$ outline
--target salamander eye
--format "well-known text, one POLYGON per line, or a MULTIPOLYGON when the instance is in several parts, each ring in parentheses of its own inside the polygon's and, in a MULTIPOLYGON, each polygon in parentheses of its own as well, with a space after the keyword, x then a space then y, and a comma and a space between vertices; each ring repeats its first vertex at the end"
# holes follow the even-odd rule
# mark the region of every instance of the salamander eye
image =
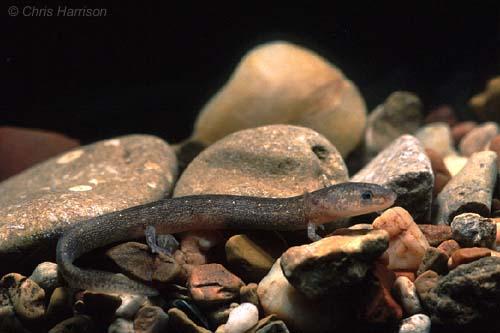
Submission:
POLYGON ((361 194, 361 196, 362 200, 366 200, 367 201, 372 199, 373 195, 371 191, 366 191, 361 194))

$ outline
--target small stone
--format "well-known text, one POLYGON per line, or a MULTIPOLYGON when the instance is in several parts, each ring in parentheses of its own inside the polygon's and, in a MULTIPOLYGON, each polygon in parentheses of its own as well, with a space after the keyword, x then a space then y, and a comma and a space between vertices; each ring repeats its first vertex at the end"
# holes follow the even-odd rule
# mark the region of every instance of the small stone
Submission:
POLYGON ((50 294, 56 288, 61 286, 61 283, 58 277, 57 264, 50 262, 44 262, 37 265, 37 266, 29 278, 36 283, 45 290, 46 294, 50 294))
POLYGON ((445 252, 448 256, 449 258, 456 250, 460 249, 460 245, 455 240, 451 239, 445 241, 440 244, 439 245, 437 248, 445 252))
POLYGON ((355 286, 362 282, 365 278, 374 261, 387 249, 389 239, 387 232, 380 230, 350 230, 350 235, 334 235, 306 245, 291 247, 281 256, 281 267, 285 276, 292 286, 309 298, 316 299, 336 291, 355 286))
POLYGON ((47 309, 46 313, 46 317, 53 323, 57 323, 72 316, 73 314, 73 301, 74 293, 69 288, 63 287, 57 287, 52 293, 47 309))
POLYGON ((431 165, 435 178, 433 190, 433 195, 436 196, 444 187, 452 177, 444 162, 443 158, 436 152, 430 148, 426 148, 425 151, 431 163, 431 165))
POLYGON ((464 213, 454 217, 451 226, 453 237, 460 245, 462 247, 485 247, 493 249, 495 244, 497 231, 496 229, 496 225, 491 219, 483 217, 474 213, 464 213))
POLYGON ((99 322, 107 323, 109 324, 112 320, 114 316, 116 311, 122 303, 120 296, 115 295, 85 291, 83 294, 83 300, 85 307, 85 313, 92 317, 95 320, 99 322))
POLYGON ((451 128, 451 134, 455 143, 459 143, 463 137, 469 133, 471 131, 477 126, 477 123, 473 121, 464 121, 458 123, 451 128))
POLYGON ((22 321, 32 322, 41 319, 45 314, 45 292, 40 286, 30 279, 16 273, 4 275, 0 281, 0 287, 6 288, 15 312, 18 318, 22 321))
POLYGON ((450 224, 454 217, 464 212, 476 213, 485 216, 489 217, 493 191, 497 176, 497 157, 496 153, 489 151, 474 153, 461 171, 451 179, 437 197, 437 203, 439 207, 436 218, 437 224, 450 224))
POLYGON ((132 321, 122 318, 118 318, 109 325, 107 333, 136 333, 134 330, 134 324, 132 321))
POLYGON ((441 225, 423 224, 419 224, 418 226, 428 241, 430 246, 437 246, 443 242, 452 238, 452 234, 451 227, 447 225, 441 225))
POLYGON ((441 105, 434 109, 429 112, 425 118, 424 121, 425 124, 429 124, 439 122, 443 122, 451 126, 455 125, 457 122, 457 120, 454 109, 449 105, 441 105))
POLYGON ((470 263, 484 257, 487 257, 491 256, 491 250, 487 248, 472 247, 474 248, 465 248, 459 249, 454 252, 451 257, 451 264, 450 270, 462 264, 470 263))
POLYGON ((470 156, 474 153, 482 151, 486 149, 490 141, 497 135, 499 130, 497 124, 493 122, 488 122, 483 124, 476 127, 464 136, 460 142, 459 146, 461 154, 465 156, 470 156))
POLYGON ((411 271, 393 271, 395 275, 396 279, 400 277, 404 277, 408 279, 413 282, 415 281, 416 275, 415 277, 415 272, 411 271))
POLYGON ((399 329, 398 333, 431 333, 431 319, 427 315, 423 314, 416 314, 403 320, 399 329))
POLYGON ((469 102, 469 105, 472 109, 477 115, 480 119, 485 120, 500 122, 500 118, 499 114, 500 108, 500 77, 495 77, 488 81, 487 85, 484 91, 472 97, 469 102))
POLYGON ((265 325, 256 331, 254 332, 257 333, 290 333, 286 325, 283 321, 279 320, 277 320, 269 323, 265 325))
POLYGON ((439 276, 436 272, 429 270, 419 275, 416 279, 414 283, 418 294, 421 301, 428 296, 432 289, 435 288, 439 280, 439 276))
MULTIPOLYGON (((207 252, 213 247, 223 241, 217 232, 204 230, 197 230, 184 233, 181 236, 180 249, 174 253, 174 257, 186 273, 186 279, 194 267, 208 263, 207 252)), ((181 279, 184 280, 184 275, 181 279)))
POLYGON ((403 276, 399 276, 396 280, 392 289, 394 295, 399 304, 401 305, 406 315, 412 315, 417 314, 422 312, 422 308, 420 302, 415 285, 411 280, 403 276))
POLYGON ((97 328, 93 320, 88 316, 78 315, 67 319, 61 322, 48 331, 48 333, 92 333, 97 332, 97 328))
POLYGON ((453 146, 454 144, 452 139, 450 127, 447 123, 440 122, 436 122, 425 126, 419 129, 415 136, 421 143, 425 149, 431 149, 437 153, 442 159, 447 155, 455 153, 453 146))
POLYGON ((196 120, 191 140, 208 145, 232 133, 243 129, 272 124, 294 124, 310 128, 324 135, 338 148, 340 153, 345 156, 358 145, 362 138, 366 122, 366 108, 363 98, 354 83, 346 78, 342 71, 312 51, 284 41, 275 41, 260 45, 251 50, 243 57, 230 79, 217 94, 213 96, 203 108, 196 120))
POLYGON ((257 324, 259 319, 259 315, 258 310, 256 306, 250 303, 242 303, 237 307, 230 312, 228 321, 225 325, 225 333, 244 333, 252 327, 257 324))
POLYGON ((452 154, 445 157, 443 160, 452 177, 456 176, 464 167, 467 163, 468 162, 468 158, 463 156, 455 155, 452 154))
POLYGON ((207 313, 207 316, 210 323, 212 327, 220 327, 222 324, 224 327, 224 332, 226 332, 224 324, 228 321, 229 315, 232 310, 239 306, 239 304, 237 303, 231 303, 229 306, 226 304, 221 307, 211 311, 207 313))
POLYGON ((147 302, 147 298, 142 295, 137 295, 125 294, 120 296, 121 300, 121 304, 115 313, 116 316, 127 319, 133 319, 140 308, 147 302))
POLYGON ((31 331, 29 331, 23 327, 23 325, 15 315, 16 314, 12 311, 3 311, 6 309, 0 309, 0 332, 17 333, 31 333, 31 331))
MULTIPOLYGON (((496 135, 489 143, 488 148, 488 150, 495 151, 493 152, 497 153, 497 156, 500 156, 500 135, 496 135)), ((497 159, 497 168, 500 163, 497 159)))
POLYGON ((171 302, 171 307, 177 308, 187 315, 193 322, 207 329, 209 326, 207 319, 204 314, 198 309, 196 305, 189 300, 183 299, 177 299, 171 302))
POLYGON ((433 190, 434 178, 430 162, 420 142, 414 137, 410 135, 403 135, 397 139, 380 153, 365 167, 352 177, 351 181, 356 182, 365 182, 379 184, 390 188, 398 195, 394 206, 400 206, 408 210, 417 221, 424 222, 430 220, 430 210, 433 190))
POLYGON ((422 104, 419 98, 414 93, 398 91, 393 93, 380 105, 375 108, 368 116, 367 128, 365 134, 365 140, 367 152, 370 156, 377 154, 385 148, 394 140, 404 134, 412 134, 419 128, 423 120, 422 109, 422 104))
POLYGON ((168 325, 169 316, 164 312, 162 308, 155 306, 143 306, 138 312, 134 320, 133 326, 134 328, 134 333, 161 333, 166 331, 168 325))
POLYGON ((425 272, 426 271, 431 270, 441 275, 448 273, 448 262, 449 256, 444 251, 434 247, 428 247, 422 259, 422 261, 417 271, 417 276, 425 272))
POLYGON ((202 327, 195 324, 185 313, 180 310, 176 308, 172 308, 168 310, 169 321, 168 319, 168 332, 174 332, 197 333, 210 333, 212 332, 202 327))
POLYGON ((258 285, 255 283, 248 283, 250 284, 241 287, 240 290, 240 299, 242 303, 251 303, 257 306, 259 306, 259 301, 257 291, 258 285))
POLYGON ((207 306, 216 304, 227 303, 235 299, 239 296, 239 290, 244 284, 240 278, 230 272, 221 265, 219 264, 207 264, 205 265, 201 265, 194 268, 188 280, 188 285, 189 291, 194 301, 201 306, 207 306))
POLYGON ((389 243, 389 247, 383 256, 388 258, 389 263, 387 267, 392 270, 411 270, 416 271, 418 268, 426 250, 430 246, 424 235, 420 230, 418 226, 413 220, 412 216, 404 209, 400 207, 395 207, 387 210, 380 216, 376 218, 372 224, 375 229, 381 229, 387 231, 390 238, 389 243))

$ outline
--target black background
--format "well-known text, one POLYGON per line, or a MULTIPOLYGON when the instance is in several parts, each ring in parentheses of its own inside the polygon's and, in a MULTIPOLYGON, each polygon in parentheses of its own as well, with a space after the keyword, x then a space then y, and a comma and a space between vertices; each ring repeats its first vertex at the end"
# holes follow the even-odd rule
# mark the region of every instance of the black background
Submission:
POLYGON ((412 90, 421 97, 427 110, 443 103, 453 104, 463 119, 471 117, 466 108, 466 99, 482 89, 487 79, 500 73, 500 1, 469 3, 461 9, 454 1, 429 7, 401 4, 351 2, 320 7, 311 3, 308 9, 289 5, 280 7, 269 4, 260 8, 226 7, 216 8, 215 3, 207 2, 210 8, 180 8, 167 4, 157 7, 145 3, 126 4, 67 2, 22 2, 14 0, 1 3, 0 12, 2 26, 0 124, 55 130, 80 139, 85 143, 117 135, 138 132, 156 134, 174 143, 189 136, 197 112, 228 78, 241 56, 250 48, 260 43, 277 39, 285 39, 311 48, 337 65, 358 85, 370 110, 395 90, 412 90), (10 17, 7 12, 10 5, 54 8, 65 4, 71 7, 107 8, 107 17, 10 17))

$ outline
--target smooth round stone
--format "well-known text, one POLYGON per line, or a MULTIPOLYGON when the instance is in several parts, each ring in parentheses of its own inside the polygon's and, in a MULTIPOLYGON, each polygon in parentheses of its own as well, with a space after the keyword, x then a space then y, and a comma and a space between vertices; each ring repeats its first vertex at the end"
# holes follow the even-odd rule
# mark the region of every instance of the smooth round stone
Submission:
POLYGON ((480 119, 493 121, 500 122, 500 77, 498 76, 488 81, 484 91, 472 97, 469 101, 469 105, 471 108, 477 115, 480 119))
POLYGON ((431 319, 427 315, 423 314, 416 314, 412 316, 403 320, 399 329, 398 333, 431 333, 431 319))
POLYGON ((46 313, 46 317, 52 322, 56 323, 68 318, 73 315, 73 303, 74 293, 71 289, 64 287, 57 287, 52 293, 47 309, 46 313))
POLYGON ((257 308, 254 304, 248 303, 242 303, 237 307, 230 312, 228 320, 225 326, 225 333, 244 333, 255 325, 256 325, 259 319, 259 312, 257 308))
POLYGON ((492 122, 488 122, 483 124, 476 127, 464 136, 460 142, 459 146, 461 153, 465 156, 469 156, 476 152, 485 150, 491 140, 498 134, 499 129, 497 123, 492 122))
POLYGON ((469 263, 475 261, 484 257, 488 257, 492 255, 492 251, 487 248, 482 248, 475 247, 471 248, 464 248, 456 250, 451 257, 451 269, 463 264, 469 263))
POLYGON ((421 312, 422 308, 420 302, 415 285, 410 279, 404 276, 399 276, 396 280, 393 287, 393 292, 398 302, 403 308, 405 313, 409 315, 413 315, 421 312))
POLYGON ((145 296, 141 295, 124 294, 120 295, 121 301, 121 304, 114 314, 118 317, 129 319, 133 319, 137 312, 140 308, 142 306, 146 303, 147 299, 145 296))
POLYGON ((34 270, 29 278, 43 288, 47 294, 50 294, 55 288, 60 287, 61 283, 59 280, 58 275, 57 268, 57 264, 50 262, 43 262, 38 265, 34 270))
POLYGON ((242 59, 229 80, 221 89, 202 109, 195 123, 192 139, 208 145, 232 133, 243 129, 272 124, 294 124, 311 128, 324 135, 338 148, 340 153, 345 156, 358 145, 363 135, 366 122, 366 108, 363 98, 354 83, 346 78, 342 71, 312 51, 284 41, 276 41, 260 45, 249 51, 242 59))
POLYGON ((337 150, 326 138, 310 129, 301 127, 285 125, 270 125, 236 132, 220 140, 206 149, 191 162, 178 181, 174 191, 176 197, 187 195, 206 194, 226 194, 268 197, 286 197, 300 195, 307 191, 313 191, 334 184, 347 181, 348 177, 348 172, 344 162, 337 150))
POLYGON ((459 243, 461 247, 484 247, 494 249, 497 231, 496 224, 491 219, 482 217, 478 214, 472 213, 464 213, 454 217, 451 226, 453 238, 455 240, 459 243))
POLYGON ((454 153, 453 143, 450 128, 448 124, 443 122, 437 122, 425 126, 418 130, 418 131, 415 135, 426 149, 430 148, 437 152, 442 158, 450 154, 454 153))

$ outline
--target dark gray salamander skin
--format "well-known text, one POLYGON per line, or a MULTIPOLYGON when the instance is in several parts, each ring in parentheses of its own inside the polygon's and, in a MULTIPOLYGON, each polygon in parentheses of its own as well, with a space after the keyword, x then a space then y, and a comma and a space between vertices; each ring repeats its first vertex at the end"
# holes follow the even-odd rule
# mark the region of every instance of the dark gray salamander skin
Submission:
POLYGON ((73 261, 83 254, 97 248, 116 242, 143 237, 146 226, 154 226, 158 233, 169 234, 192 230, 227 229, 294 230, 307 228, 309 223, 322 224, 338 218, 363 214, 388 208, 393 204, 396 197, 392 191, 378 185, 362 183, 342 183, 300 196, 285 198, 267 198, 225 195, 200 195, 166 199, 99 216, 89 220, 80 222, 66 230, 57 243, 57 259, 59 271, 71 287, 104 292, 116 292, 151 295, 158 293, 155 289, 132 280, 122 275, 99 271, 83 270, 73 265, 73 261))

